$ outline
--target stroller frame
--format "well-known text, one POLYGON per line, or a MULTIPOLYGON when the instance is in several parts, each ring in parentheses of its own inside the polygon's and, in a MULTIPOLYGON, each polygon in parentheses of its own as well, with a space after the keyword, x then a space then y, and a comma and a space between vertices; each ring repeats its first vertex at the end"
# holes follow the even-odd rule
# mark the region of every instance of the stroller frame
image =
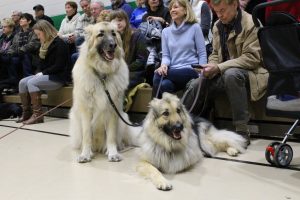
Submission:
MULTIPOLYGON (((288 167, 293 159, 293 151, 291 146, 286 143, 289 137, 292 136, 298 124, 299 124, 300 112, 276 111, 270 110, 270 112, 267 108, 267 115, 275 116, 292 118, 296 118, 296 120, 290 128, 285 134, 284 139, 280 142, 273 142, 269 144, 266 148, 265 153, 265 157, 268 162, 272 165, 278 167, 288 167)), ((263 60, 266 67, 270 71, 269 83, 273 72, 277 78, 281 76, 277 74, 283 72, 287 70, 289 74, 295 71, 298 73, 300 72, 300 59, 294 59, 295 62, 291 65, 290 62, 287 67, 283 64, 287 62, 275 63, 277 62, 271 59, 280 59, 278 60, 283 61, 277 51, 273 54, 269 52, 269 46, 267 45, 268 41, 264 41, 263 34, 268 32, 264 32, 263 28, 259 22, 257 18, 258 10, 270 6, 277 5, 283 3, 297 1, 295 0, 274 0, 274 1, 258 4, 254 9, 252 15, 254 23, 256 27, 260 27, 259 30, 258 37, 260 41, 262 49, 263 60), (284 66, 285 69, 281 70, 279 66, 284 66)), ((277 92, 284 87, 280 86, 271 92, 268 85, 268 94, 279 94, 275 92, 277 92)), ((284 43, 279 43, 278 45, 272 47, 279 47, 284 43)), ((300 39, 299 34, 297 39, 300 39)), ((296 51, 299 52, 299 47, 296 51)), ((275 83, 273 79, 271 82, 275 83)), ((283 77, 286 75, 282 75, 283 77)))

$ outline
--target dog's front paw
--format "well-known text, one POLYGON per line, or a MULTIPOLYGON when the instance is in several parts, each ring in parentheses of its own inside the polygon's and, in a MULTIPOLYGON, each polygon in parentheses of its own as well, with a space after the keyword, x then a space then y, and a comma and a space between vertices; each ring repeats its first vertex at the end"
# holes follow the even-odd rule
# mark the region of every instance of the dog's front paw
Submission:
POLYGON ((166 191, 172 190, 172 186, 169 182, 165 180, 160 180, 162 181, 158 181, 156 184, 157 189, 161 190, 166 191))
POLYGON ((238 150, 232 147, 228 147, 227 150, 227 154, 231 156, 237 156, 239 152, 238 150))
POLYGON ((90 162, 92 160, 93 154, 92 152, 88 153, 82 153, 82 154, 78 156, 77 161, 79 163, 83 163, 90 162))
POLYGON ((118 154, 111 154, 113 155, 109 154, 108 155, 108 160, 111 162, 118 162, 122 160, 122 156, 121 155, 117 153, 118 154))

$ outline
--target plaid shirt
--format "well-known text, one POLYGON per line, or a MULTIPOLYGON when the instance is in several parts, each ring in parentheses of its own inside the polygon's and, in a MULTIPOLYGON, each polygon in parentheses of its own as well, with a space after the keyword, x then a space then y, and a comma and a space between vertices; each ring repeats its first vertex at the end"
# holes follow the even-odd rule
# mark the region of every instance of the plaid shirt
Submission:
POLYGON ((28 43, 28 39, 29 33, 33 30, 29 29, 26 31, 21 30, 19 34, 18 42, 18 46, 21 47, 28 43))
POLYGON ((94 18, 92 16, 88 17, 84 12, 84 14, 80 16, 78 21, 76 25, 75 34, 75 35, 77 38, 80 37, 84 37, 84 28, 88 26, 89 24, 93 24, 94 22, 94 18))

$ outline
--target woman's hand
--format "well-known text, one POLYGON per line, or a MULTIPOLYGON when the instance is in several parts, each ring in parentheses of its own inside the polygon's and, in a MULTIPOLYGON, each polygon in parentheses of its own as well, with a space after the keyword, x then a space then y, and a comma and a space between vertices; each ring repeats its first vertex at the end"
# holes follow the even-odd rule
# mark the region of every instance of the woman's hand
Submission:
POLYGON ((162 76, 166 76, 167 75, 168 67, 167 65, 163 64, 153 72, 157 73, 162 76))
POLYGON ((162 17, 149 16, 148 15, 147 20, 152 21, 150 20, 155 20, 161 22, 163 24, 167 23, 166 22, 162 17))

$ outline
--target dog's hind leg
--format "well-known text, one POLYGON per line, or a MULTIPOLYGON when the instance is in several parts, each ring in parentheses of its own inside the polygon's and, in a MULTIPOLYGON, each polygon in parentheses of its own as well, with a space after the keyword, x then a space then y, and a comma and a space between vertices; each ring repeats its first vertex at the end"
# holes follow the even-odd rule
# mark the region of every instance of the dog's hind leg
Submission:
POLYGON ((246 142, 246 140, 241 136, 231 131, 224 130, 220 130, 216 129, 212 124, 211 127, 210 125, 206 131, 207 132, 200 132, 201 136, 201 143, 210 143, 214 146, 215 152, 219 152, 224 151, 222 152, 227 152, 228 155, 233 156, 237 156, 238 153, 242 153, 245 152, 246 142))
POLYGON ((140 161, 137 167, 137 170, 140 175, 151 180, 154 185, 155 185, 157 189, 167 191, 172 189, 172 185, 166 180, 158 169, 148 162, 146 161, 140 161))
POLYGON ((81 118, 82 134, 82 151, 78 158, 78 162, 81 163, 90 162, 93 156, 92 147, 92 128, 93 128, 91 124, 92 118, 92 114, 90 110, 86 110, 82 109, 80 111, 81 118))
POLYGON ((113 115, 109 118, 111 119, 107 119, 108 123, 107 122, 106 133, 106 143, 108 156, 108 160, 112 162, 118 162, 122 160, 122 156, 118 153, 117 146, 117 137, 119 137, 118 132, 118 116, 114 115, 113 115))

